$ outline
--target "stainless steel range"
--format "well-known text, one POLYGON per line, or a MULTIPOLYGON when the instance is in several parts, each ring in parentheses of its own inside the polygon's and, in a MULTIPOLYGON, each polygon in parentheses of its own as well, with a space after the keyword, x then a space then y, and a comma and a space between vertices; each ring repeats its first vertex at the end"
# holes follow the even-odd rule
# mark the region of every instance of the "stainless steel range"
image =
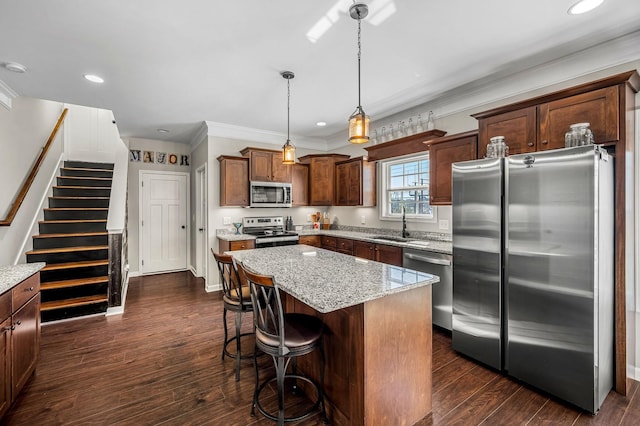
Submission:
POLYGON ((256 236, 255 243, 255 247, 258 248, 298 244, 299 237, 297 233, 292 231, 286 231, 284 225, 284 220, 282 216, 269 216, 265 217, 247 217, 243 218, 243 233, 256 236))

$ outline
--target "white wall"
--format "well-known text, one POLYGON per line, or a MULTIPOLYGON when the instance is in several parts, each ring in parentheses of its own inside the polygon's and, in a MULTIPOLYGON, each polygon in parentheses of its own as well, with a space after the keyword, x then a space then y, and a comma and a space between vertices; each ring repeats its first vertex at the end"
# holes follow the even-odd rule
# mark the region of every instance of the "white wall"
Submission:
MULTIPOLYGON (((196 224, 196 203, 198 198, 196 194, 197 186, 196 182, 197 176, 196 170, 207 163, 208 159, 208 137, 205 132, 195 143, 195 145, 191 150, 191 174, 190 178, 191 182, 191 195, 190 199, 191 207, 191 216, 190 220, 191 228, 190 232, 191 236, 190 242, 191 246, 190 254, 191 253, 189 262, 195 271, 196 259, 197 254, 196 245, 198 240, 197 235, 198 232, 196 224)), ((206 256, 210 256, 209 251, 208 251, 206 256)))
MULTIPOLYGON (((128 202, 128 253, 130 272, 130 276, 135 276, 139 274, 139 192, 140 185, 139 176, 141 170, 165 171, 178 172, 191 172, 191 166, 184 166, 168 164, 146 163, 142 160, 138 162, 129 161, 128 202)), ((156 140, 133 138, 126 139, 124 144, 128 145, 130 150, 161 152, 169 154, 172 153, 179 155, 190 155, 190 146, 186 144, 156 140)))
MULTIPOLYGON (((23 97, 18 97, 13 99, 11 111, 0 107, 0 147, 2 151, 0 158, 0 215, 4 220, 32 166, 50 135, 63 109, 61 103, 23 97)), ((25 261, 24 251, 32 248, 31 236, 33 224, 42 214, 42 201, 47 202, 46 198, 51 180, 57 172, 62 153, 62 132, 59 132, 44 161, 30 189, 11 226, 0 227, 0 265, 7 265, 25 261)))

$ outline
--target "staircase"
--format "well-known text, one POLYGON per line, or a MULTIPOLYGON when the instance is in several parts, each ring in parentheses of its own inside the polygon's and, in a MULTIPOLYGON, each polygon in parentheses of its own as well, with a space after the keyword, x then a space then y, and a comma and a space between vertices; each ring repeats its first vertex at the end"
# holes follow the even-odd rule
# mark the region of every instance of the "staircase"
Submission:
POLYGON ((113 164, 67 161, 64 165, 53 189, 53 196, 49 198, 49 208, 44 209, 44 220, 38 223, 40 234, 33 237, 33 250, 26 253, 27 262, 46 262, 46 266, 41 270, 41 321, 45 322, 106 312, 108 304, 108 266, 109 262, 108 237, 106 226, 113 171, 113 164))

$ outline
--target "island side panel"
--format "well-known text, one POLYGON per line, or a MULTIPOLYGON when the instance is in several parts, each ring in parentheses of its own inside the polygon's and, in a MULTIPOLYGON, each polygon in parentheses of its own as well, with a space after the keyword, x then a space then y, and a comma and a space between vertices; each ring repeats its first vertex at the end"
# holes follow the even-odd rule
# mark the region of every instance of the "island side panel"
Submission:
MULTIPOLYGON (((324 388, 327 415, 332 425, 350 425, 359 426, 364 425, 364 332, 363 313, 364 309, 362 304, 324 314, 319 312, 289 295, 285 295, 286 311, 303 313, 313 315, 322 319, 325 324, 324 343, 326 359, 324 388)), ((320 355, 317 350, 298 359, 298 368, 315 380, 319 381, 320 369, 320 355)))
POLYGON ((383 424, 404 425, 412 425, 431 413, 432 409, 432 333, 431 286, 426 286, 398 293, 364 303, 364 315, 365 395, 365 425, 383 424))

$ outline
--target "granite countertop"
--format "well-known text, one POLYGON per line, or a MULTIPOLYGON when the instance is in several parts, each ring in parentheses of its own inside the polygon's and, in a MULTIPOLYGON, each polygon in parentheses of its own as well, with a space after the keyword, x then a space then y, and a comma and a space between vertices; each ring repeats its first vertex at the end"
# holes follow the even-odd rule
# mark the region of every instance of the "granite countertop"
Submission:
POLYGON ((22 264, 6 266, 0 266, 0 295, 10 290, 15 286, 24 280, 37 272, 45 266, 45 262, 22 264))
POLYGON ((326 313, 362 303, 395 293, 440 282, 438 276, 373 261, 369 261, 327 250, 304 245, 285 246, 226 252, 249 269, 257 273, 274 276, 279 288, 321 313, 326 313))
MULTIPOLYGON (((325 235, 346 238, 363 241, 379 243, 406 248, 410 248, 420 250, 431 252, 435 252, 447 254, 452 254, 452 242, 439 240, 412 238, 407 239, 407 241, 395 241, 383 240, 372 238, 381 234, 374 234, 354 231, 332 230, 318 230, 306 229, 297 232, 300 236, 313 235, 325 235)), ((219 239, 227 241, 237 241, 255 239, 255 236, 246 234, 230 234, 216 234, 219 239)))

